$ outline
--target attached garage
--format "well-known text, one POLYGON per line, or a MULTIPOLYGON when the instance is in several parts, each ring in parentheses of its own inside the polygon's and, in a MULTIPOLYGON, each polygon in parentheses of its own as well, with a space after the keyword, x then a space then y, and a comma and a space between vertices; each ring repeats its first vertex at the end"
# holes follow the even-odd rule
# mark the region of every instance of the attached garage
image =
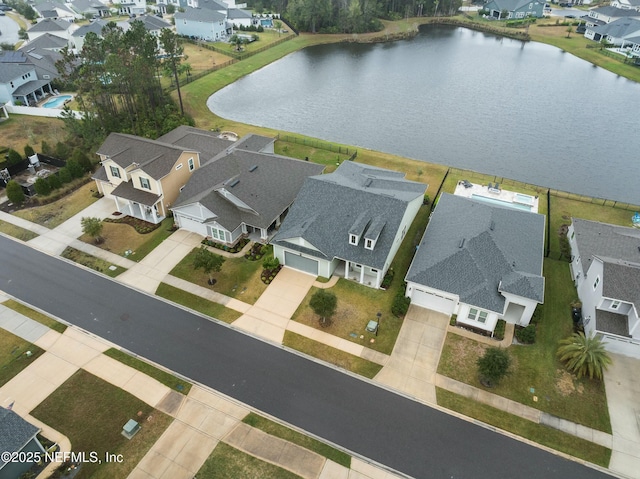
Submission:
POLYGON ((318 261, 313 259, 309 258, 286 251, 284 253, 285 265, 298 270, 312 274, 316 276, 318 275, 318 261))
POLYGON ((411 300, 412 304, 443 313, 448 315, 452 315, 457 304, 455 300, 439 295, 433 292, 429 292, 414 288, 411 293, 411 300))
POLYGON ((174 211, 174 220, 177 225, 181 228, 194 232, 206 237, 208 234, 206 225, 198 221, 188 217, 180 214, 174 211))

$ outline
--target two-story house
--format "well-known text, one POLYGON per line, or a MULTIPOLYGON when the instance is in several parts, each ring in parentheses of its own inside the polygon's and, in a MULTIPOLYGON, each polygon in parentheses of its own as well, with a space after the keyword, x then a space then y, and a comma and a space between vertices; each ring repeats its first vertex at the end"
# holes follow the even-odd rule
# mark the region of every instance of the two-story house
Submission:
POLYGON ((186 185, 193 172, 201 167, 200 152, 155 140, 151 140, 127 134, 112 133, 97 151, 102 166, 94 177, 99 192, 114 199, 117 211, 153 223, 161 222, 169 214, 169 207, 173 205, 182 187, 186 185))
POLYGON ((187 7, 184 12, 176 12, 174 16, 176 30, 177 34, 195 38, 207 41, 215 41, 223 39, 227 35, 226 14, 213 9, 203 8, 195 8, 187 7))
POLYGON ((587 28, 584 34, 585 38, 599 42, 605 42, 615 46, 624 47, 626 43, 633 43, 640 35, 640 20, 633 17, 620 18, 610 23, 587 28))
POLYGON ((489 12, 489 16, 498 19, 521 19, 527 17, 531 17, 542 18, 545 2, 541 0, 490 0, 482 7, 489 12))
POLYGON ((606 6, 602 7, 598 7, 590 10, 587 16, 582 17, 587 28, 608 24, 621 18, 633 17, 640 18, 640 12, 628 9, 622 9, 610 6, 606 6))
POLYGON ((634 228, 625 227, 573 218, 567 234, 571 248, 571 271, 582 305, 583 326, 586 334, 591 335, 597 334, 602 337, 606 348, 613 352, 640 358, 640 231, 634 228))
POLYGON ((64 39, 68 42, 71 41, 71 34, 78 28, 77 24, 71 23, 65 20, 46 18, 37 23, 27 30, 28 39, 31 41, 47 33, 55 35, 64 39))
POLYGON ((37 102, 40 98, 44 97, 46 91, 53 93, 49 79, 39 79, 37 73, 35 65, 28 62, 26 53, 21 51, 5 51, 0 56, 0 103, 20 104, 27 105, 37 102))

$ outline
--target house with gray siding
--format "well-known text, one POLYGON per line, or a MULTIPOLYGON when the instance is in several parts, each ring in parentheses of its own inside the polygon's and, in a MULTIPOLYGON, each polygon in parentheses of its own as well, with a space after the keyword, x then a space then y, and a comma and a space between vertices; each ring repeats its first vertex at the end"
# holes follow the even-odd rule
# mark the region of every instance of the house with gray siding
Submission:
MULTIPOLYGON (((37 438, 40 429, 25 420, 12 410, 0 406, 0 452, 5 453, 24 453, 24 457, 33 457, 37 454, 44 455, 44 449, 37 438)), ((11 479, 20 477, 30 469, 35 463, 35 461, 7 461, 0 457, 0 479, 11 479)))
POLYGON ((498 19, 521 19, 527 17, 531 17, 542 18, 545 2, 536 0, 491 0, 482 7, 489 12, 488 16, 498 19), (503 12, 507 12, 506 17, 503 12))
POLYGON ((634 228, 619 226, 573 218, 567 234, 571 248, 571 271, 582 305, 582 312, 585 334, 601 336, 607 349, 613 352, 640 358, 640 318, 638 312, 640 305, 640 230, 634 228))
POLYGON ((584 36, 589 39, 599 42, 605 42, 615 46, 624 47, 627 42, 632 43, 627 40, 640 36, 640 20, 633 17, 624 17, 606 24, 591 27, 587 27, 584 36))
POLYGON ((283 265, 318 276, 329 278, 334 274, 374 288, 379 287, 422 203, 427 184, 405 180, 404 173, 370 166, 345 160, 333 173, 307 178, 296 200, 273 240, 274 254, 283 265))
POLYGON ((27 105, 35 103, 45 96, 45 93, 54 93, 50 83, 51 79, 46 79, 38 78, 36 66, 28 61, 27 54, 21 51, 6 51, 0 54, 0 103, 18 104, 27 105))
POLYGON ((174 16, 176 30, 177 34, 207 41, 215 41, 223 39, 227 35, 226 24, 226 14, 213 10, 205 8, 195 8, 187 7, 184 12, 176 12, 174 16))
POLYGON ((544 284, 543 269, 545 219, 543 215, 490 204, 459 196, 443 193, 440 197, 406 276, 406 296, 410 298, 413 304, 449 315, 457 314, 457 323, 486 332, 493 332, 498 320, 526 327, 529 323, 536 307, 544 302, 544 284))

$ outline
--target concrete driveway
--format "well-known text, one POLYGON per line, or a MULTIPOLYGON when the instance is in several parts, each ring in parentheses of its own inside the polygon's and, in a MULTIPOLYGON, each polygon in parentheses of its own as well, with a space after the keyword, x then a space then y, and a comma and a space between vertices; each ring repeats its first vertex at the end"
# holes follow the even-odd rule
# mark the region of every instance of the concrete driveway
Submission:
POLYGON ((613 471, 627 477, 640 478, 640 400, 640 360, 621 355, 611 354, 613 363, 605 373, 605 384, 613 438, 612 454, 609 467, 613 471))
POLYGON ((449 321, 447 315, 413 305, 411 305, 405 319, 389 361, 375 377, 375 381, 385 384, 427 403, 436 404, 435 385, 436 372, 449 321))

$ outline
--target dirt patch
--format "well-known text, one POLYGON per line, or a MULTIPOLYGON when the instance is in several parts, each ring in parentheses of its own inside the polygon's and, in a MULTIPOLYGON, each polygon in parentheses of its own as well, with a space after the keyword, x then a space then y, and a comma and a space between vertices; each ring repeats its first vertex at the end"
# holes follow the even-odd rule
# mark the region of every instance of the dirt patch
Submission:
POLYGON ((476 364, 477 359, 481 357, 489 346, 481 343, 468 341, 462 341, 452 344, 452 350, 451 361, 455 368, 465 369, 470 364, 476 364))
POLYGON ((576 392, 581 395, 584 391, 584 388, 582 384, 580 384, 576 387, 574 380, 574 376, 567 371, 559 369, 556 371, 557 375, 556 386, 555 384, 556 389, 562 396, 566 397, 576 392))
POLYGON ((566 236, 568 232, 569 225, 565 224, 562 224, 559 229, 558 232, 559 236, 566 236))

